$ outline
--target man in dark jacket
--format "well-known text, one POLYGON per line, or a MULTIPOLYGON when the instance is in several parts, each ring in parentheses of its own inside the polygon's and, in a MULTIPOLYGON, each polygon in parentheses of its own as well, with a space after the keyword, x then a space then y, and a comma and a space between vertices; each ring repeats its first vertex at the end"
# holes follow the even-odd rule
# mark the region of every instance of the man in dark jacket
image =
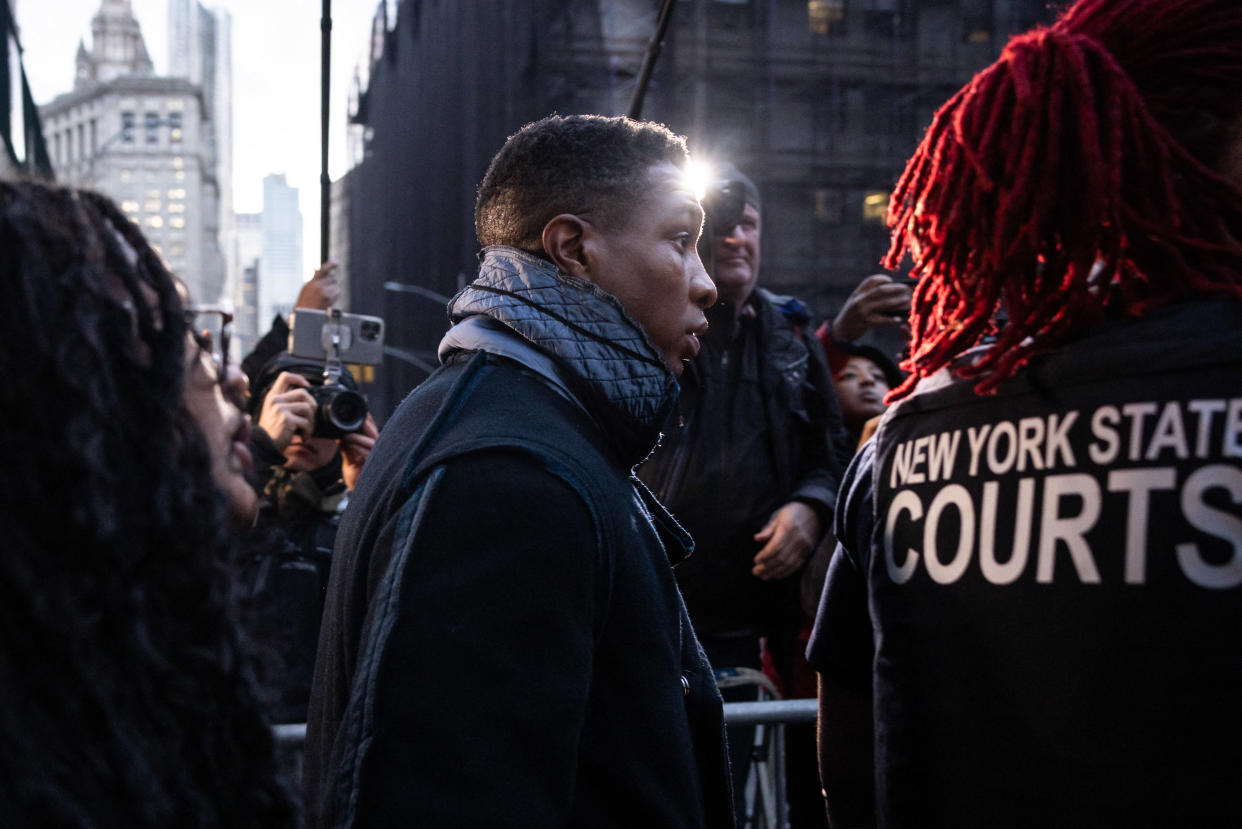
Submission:
MULTIPOLYGON (((802 614, 797 575, 829 524, 842 463, 829 440, 845 436, 828 367, 804 305, 794 298, 777 296, 757 286, 760 262, 760 197, 754 184, 729 164, 718 175, 744 194, 745 206, 734 226, 714 239, 712 274, 721 301, 707 312, 711 325, 699 356, 689 365, 682 380, 682 395, 664 444, 640 470, 641 477, 684 523, 696 541, 696 556, 677 567, 677 579, 709 659, 715 668, 761 667, 760 638, 766 636, 778 671, 789 682, 802 614)), ((794 736, 798 751, 790 771, 807 779, 814 812, 819 812, 818 787, 814 779, 814 752, 809 731, 794 736)), ((740 729, 731 734, 735 792, 740 799, 747 772, 752 730, 740 729)), ((730 699, 754 699, 746 690, 734 690, 730 699)))
MULTIPOLYGON (((746 204, 736 226, 716 239, 712 277, 722 300, 709 311, 711 327, 698 357, 687 367, 673 425, 659 451, 640 469, 642 478, 695 536, 698 554, 676 571, 692 618, 709 654, 730 652, 731 659, 712 661, 720 667, 759 664, 758 640, 780 613, 788 578, 799 569, 830 520, 842 464, 829 445, 829 433, 843 430, 825 357, 811 329, 805 306, 791 297, 780 297, 757 287, 760 259, 759 193, 751 181, 730 166, 725 174, 743 187, 746 204)), ((797 616, 796 600, 787 609, 797 616)))
POLYGON ((730 826, 732 821, 720 699, 669 568, 690 551, 690 538, 630 471, 651 449, 676 396, 682 361, 694 358, 715 293, 695 250, 703 213, 684 177, 685 143, 661 127, 621 119, 575 116, 537 121, 508 140, 480 186, 475 223, 484 252, 478 277, 449 305, 453 326, 439 348, 443 365, 398 408, 379 439, 339 530, 312 694, 305 776, 310 826, 730 826))

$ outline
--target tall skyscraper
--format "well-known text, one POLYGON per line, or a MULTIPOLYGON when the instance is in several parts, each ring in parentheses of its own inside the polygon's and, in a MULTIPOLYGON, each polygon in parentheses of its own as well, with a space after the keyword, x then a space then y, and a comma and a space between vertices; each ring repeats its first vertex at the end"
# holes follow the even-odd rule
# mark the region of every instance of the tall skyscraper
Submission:
POLYGON ((234 217, 235 222, 232 247, 225 255, 228 260, 237 264, 240 273, 234 291, 235 314, 234 327, 234 338, 238 344, 238 358, 252 350, 258 339, 266 330, 259 327, 270 324, 270 319, 260 320, 258 312, 258 275, 262 253, 262 213, 237 213, 234 217))
POLYGON ((168 0, 168 64, 170 77, 185 78, 202 89, 204 106, 210 126, 205 136, 209 151, 214 155, 218 196, 218 211, 215 219, 222 257, 218 266, 224 275, 221 296, 234 301, 240 273, 239 263, 231 255, 234 246, 233 181, 232 18, 226 9, 209 9, 197 0, 168 0))
POLYGON ((202 87, 184 78, 157 77, 129 0, 103 0, 92 22, 92 47, 79 43, 74 89, 40 108, 52 160, 60 182, 96 189, 110 196, 140 226, 173 271, 185 281, 197 302, 217 302, 223 290, 223 262, 219 245, 219 191, 214 129, 202 87))
POLYGON ((261 254, 260 258, 257 311, 260 333, 266 330, 274 315, 289 313, 303 283, 309 275, 303 272, 302 251, 302 217, 298 202, 299 190, 287 184, 284 173, 265 176, 263 186, 263 207, 261 217, 261 254))

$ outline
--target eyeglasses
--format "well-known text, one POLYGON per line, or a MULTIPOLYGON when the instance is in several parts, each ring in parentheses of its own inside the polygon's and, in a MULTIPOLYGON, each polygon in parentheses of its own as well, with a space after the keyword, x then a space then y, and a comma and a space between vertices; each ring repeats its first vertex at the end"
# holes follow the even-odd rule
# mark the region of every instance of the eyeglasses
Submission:
POLYGON ((231 398, 228 383, 229 353, 231 338, 231 329, 234 316, 232 312, 217 306, 190 305, 185 310, 186 320, 195 342, 200 349, 212 357, 218 380, 227 398, 231 398))

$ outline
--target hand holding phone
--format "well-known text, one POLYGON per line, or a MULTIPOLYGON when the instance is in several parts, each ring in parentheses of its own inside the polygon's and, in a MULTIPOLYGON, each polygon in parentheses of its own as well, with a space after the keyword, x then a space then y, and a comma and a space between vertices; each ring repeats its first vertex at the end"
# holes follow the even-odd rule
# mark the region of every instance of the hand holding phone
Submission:
POLYGON ((832 333, 835 339, 851 341, 856 340, 873 326, 884 324, 904 324, 908 320, 914 280, 894 278, 886 274, 875 274, 867 277, 855 288, 833 322, 832 333))

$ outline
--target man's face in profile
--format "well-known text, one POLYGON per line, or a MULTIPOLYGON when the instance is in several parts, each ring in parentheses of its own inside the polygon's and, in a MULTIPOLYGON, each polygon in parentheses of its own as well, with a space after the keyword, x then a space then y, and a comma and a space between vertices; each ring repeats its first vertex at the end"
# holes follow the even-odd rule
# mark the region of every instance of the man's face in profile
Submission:
POLYGON ((649 168, 644 198, 630 207, 629 215, 606 227, 594 226, 600 243, 599 255, 588 279, 621 301, 629 313, 640 323, 673 372, 680 376, 684 361, 693 359, 699 349, 698 336, 707 330, 704 309, 715 302, 716 292, 695 249, 703 222, 703 211, 681 168, 667 161, 649 168))

